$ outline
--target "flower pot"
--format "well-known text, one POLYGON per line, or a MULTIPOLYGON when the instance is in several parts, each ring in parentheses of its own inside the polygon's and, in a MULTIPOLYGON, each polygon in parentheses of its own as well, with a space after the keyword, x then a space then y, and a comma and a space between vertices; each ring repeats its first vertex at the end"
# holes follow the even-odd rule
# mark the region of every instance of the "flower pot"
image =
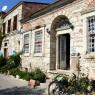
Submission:
POLYGON ((37 81, 36 80, 32 80, 32 79, 28 82, 28 86, 32 88, 35 88, 37 83, 37 81))

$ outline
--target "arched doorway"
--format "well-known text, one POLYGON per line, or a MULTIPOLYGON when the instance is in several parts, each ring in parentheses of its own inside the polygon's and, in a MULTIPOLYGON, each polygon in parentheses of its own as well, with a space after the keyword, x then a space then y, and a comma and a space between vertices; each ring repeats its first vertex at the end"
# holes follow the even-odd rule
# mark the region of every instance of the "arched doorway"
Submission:
POLYGON ((50 70, 54 70, 59 69, 66 70, 70 68, 70 34, 67 32, 66 31, 70 30, 68 29, 73 29, 73 27, 69 20, 66 16, 63 15, 59 15, 61 16, 56 17, 52 23, 51 27, 50 38, 50 70), (60 32, 60 33, 57 32, 61 31, 60 32))

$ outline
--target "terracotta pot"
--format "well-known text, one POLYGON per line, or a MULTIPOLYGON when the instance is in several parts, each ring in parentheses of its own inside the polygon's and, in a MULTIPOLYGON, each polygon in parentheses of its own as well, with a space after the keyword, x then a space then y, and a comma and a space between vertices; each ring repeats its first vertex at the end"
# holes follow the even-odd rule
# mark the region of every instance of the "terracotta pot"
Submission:
POLYGON ((28 84, 31 88, 35 88, 37 83, 37 82, 38 81, 34 80, 31 79, 28 83, 28 84))

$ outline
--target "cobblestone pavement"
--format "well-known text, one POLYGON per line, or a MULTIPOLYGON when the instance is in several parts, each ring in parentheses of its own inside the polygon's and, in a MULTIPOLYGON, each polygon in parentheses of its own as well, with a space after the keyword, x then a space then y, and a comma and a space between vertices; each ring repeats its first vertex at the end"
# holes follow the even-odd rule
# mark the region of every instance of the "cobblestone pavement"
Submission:
POLYGON ((45 84, 41 85, 42 86, 37 87, 34 89, 29 88, 28 86, 28 82, 26 81, 21 80, 17 79, 16 79, 13 77, 7 76, 0 74, 0 95, 46 95, 45 90, 47 89, 43 87, 46 87, 45 84))

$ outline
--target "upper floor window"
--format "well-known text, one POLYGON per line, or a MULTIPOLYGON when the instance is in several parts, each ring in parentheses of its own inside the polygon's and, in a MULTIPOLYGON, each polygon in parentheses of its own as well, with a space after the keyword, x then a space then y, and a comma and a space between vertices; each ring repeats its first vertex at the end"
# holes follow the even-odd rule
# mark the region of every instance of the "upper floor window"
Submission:
POLYGON ((35 34, 35 42, 34 53, 42 53, 42 30, 38 31, 36 31, 35 34))
POLYGON ((88 48, 89 52, 95 52, 95 16, 91 16, 93 17, 89 17, 88 20, 88 48))
POLYGON ((11 20, 12 19, 8 20, 8 25, 7 32, 9 33, 11 30, 11 20))
POLYGON ((17 16, 18 15, 14 16, 13 25, 13 30, 16 30, 17 28, 17 16))
POLYGON ((3 23, 3 34, 5 34, 6 27, 6 23, 3 23))
POLYGON ((25 34, 24 37, 24 53, 29 53, 29 34, 25 34))

